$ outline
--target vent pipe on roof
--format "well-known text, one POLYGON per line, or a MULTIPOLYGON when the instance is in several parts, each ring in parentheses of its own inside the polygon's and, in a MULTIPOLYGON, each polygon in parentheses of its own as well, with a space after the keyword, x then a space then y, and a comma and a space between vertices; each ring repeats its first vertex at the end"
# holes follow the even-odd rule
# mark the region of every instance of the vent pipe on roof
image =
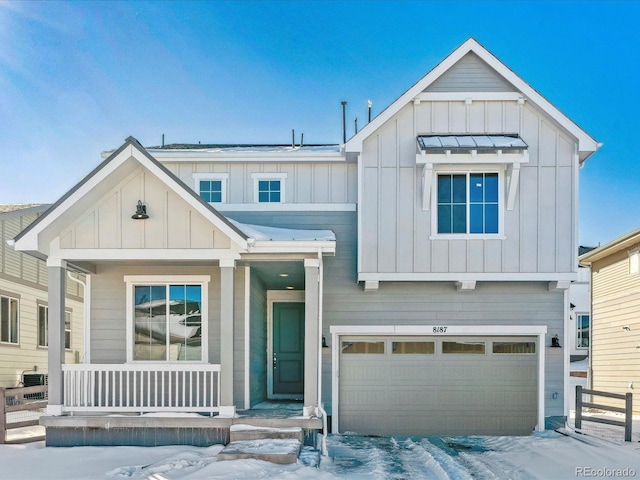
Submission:
POLYGON ((166 147, 165 146, 165 134, 162 134, 162 148, 166 147))
POLYGON ((355 134, 359 133, 358 132, 358 118, 356 117, 354 118, 354 122, 355 134))
POLYGON ((346 143, 346 109, 347 101, 343 101, 341 102, 342 108, 342 120, 343 140, 343 144, 346 143))
POLYGON ((296 130, 292 129, 292 148, 295 148, 295 131, 296 130))
POLYGON ((304 133, 301 133, 300 148, 302 148, 303 144, 304 133))
POLYGON ((372 121, 371 120, 372 102, 370 99, 367 101, 368 109, 368 122, 372 121))

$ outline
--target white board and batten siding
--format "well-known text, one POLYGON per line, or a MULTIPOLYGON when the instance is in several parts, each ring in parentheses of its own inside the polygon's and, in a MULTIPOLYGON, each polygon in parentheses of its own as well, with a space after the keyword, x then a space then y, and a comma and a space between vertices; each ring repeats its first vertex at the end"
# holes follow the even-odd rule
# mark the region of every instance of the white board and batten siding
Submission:
POLYGON ((139 167, 125 179, 119 183, 60 234, 60 246, 64 249, 208 249, 214 248, 225 249, 230 248, 230 240, 227 236, 191 207, 176 193, 143 167, 139 167), (147 206, 148 220, 135 222, 131 220, 131 216, 136 210, 138 200, 143 200, 147 206))
MULTIPOLYGON (((360 158, 362 179, 361 220, 361 256, 360 273, 431 274, 434 281, 438 274, 460 273, 505 274, 573 274, 576 269, 576 234, 575 230, 577 195, 577 140, 531 102, 519 103, 516 99, 498 100, 473 100, 470 104, 458 94, 455 100, 446 100, 411 102, 364 140, 360 158), (528 145, 529 161, 522 164, 514 209, 508 210, 502 205, 502 235, 495 238, 438 239, 432 228, 432 215, 437 215, 437 206, 432 203, 427 211, 422 207, 422 165, 416 165, 416 135, 421 134, 444 134, 449 133, 518 133, 528 145)), ((457 64, 427 89, 435 92, 486 91, 505 91, 506 87, 498 81, 496 72, 482 71, 471 59, 469 65, 457 64), (461 75, 471 66, 481 72, 471 76, 461 75)), ((502 196, 506 199, 509 171, 502 167, 502 196)), ((469 158, 469 166, 481 161, 482 154, 469 158)))
POLYGON ((246 162, 239 163, 217 162, 163 162, 166 167, 186 184, 197 192, 199 188, 193 174, 228 174, 227 195, 224 204, 212 204, 222 211, 241 205, 254 204, 258 201, 254 197, 254 181, 251 174, 285 174, 285 197, 283 202, 285 205, 296 204, 311 205, 315 204, 326 205, 355 205, 357 198, 357 168, 355 163, 343 162, 272 162, 256 163, 246 162))
MULTIPOLYGON (((38 373, 47 373, 48 352, 47 347, 38 347, 38 327, 37 323, 38 307, 48 303, 47 284, 48 280, 46 262, 17 251, 6 242, 15 237, 44 211, 44 209, 29 209, 25 212, 15 211, 10 213, 0 214, 0 296, 18 299, 18 344, 0 342, 0 387, 16 387, 22 382, 22 372, 33 373, 32 369, 37 365, 38 373)), ((75 282, 66 280, 66 309, 71 312, 71 346, 65 353, 65 363, 74 363, 82 358, 84 342, 84 331, 83 288, 75 282)))

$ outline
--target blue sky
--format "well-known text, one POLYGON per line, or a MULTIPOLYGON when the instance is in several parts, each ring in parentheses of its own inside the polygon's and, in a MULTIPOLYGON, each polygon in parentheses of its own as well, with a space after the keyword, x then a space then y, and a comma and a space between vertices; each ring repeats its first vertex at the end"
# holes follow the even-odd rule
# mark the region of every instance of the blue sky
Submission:
POLYGON ((101 161, 100 152, 119 146, 129 134, 146 146, 159 145, 164 132, 166 142, 239 143, 288 143, 293 129, 305 135, 305 143, 337 143, 341 141, 341 100, 347 100, 349 126, 356 116, 365 123, 367 98, 373 100, 373 114, 377 114, 471 35, 605 146, 589 160, 580 175, 580 244, 597 246, 640 226, 640 217, 633 208, 640 204, 640 163, 636 149, 640 139, 640 29, 637 24, 640 3, 632 1, 496 2, 349 1, 133 2, 104 1, 80 2, 20 2, 0 0, 0 203, 54 202, 101 161))

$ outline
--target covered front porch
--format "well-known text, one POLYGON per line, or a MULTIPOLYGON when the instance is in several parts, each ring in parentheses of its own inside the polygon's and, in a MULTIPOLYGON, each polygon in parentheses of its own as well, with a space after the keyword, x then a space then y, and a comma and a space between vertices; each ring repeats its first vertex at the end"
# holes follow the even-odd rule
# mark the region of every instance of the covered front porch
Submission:
POLYGON ((48 261, 48 365, 49 405, 42 423, 50 431, 71 428, 69 435, 79 435, 82 428, 108 430, 114 425, 125 424, 139 433, 141 428, 181 428, 184 414, 190 423, 222 427, 267 398, 300 398, 300 421, 323 417, 320 398, 323 257, 335 253, 335 234, 324 230, 293 230, 238 223, 217 212, 148 154, 135 140, 131 139, 15 239, 15 248, 48 261), (280 397, 274 396, 274 368, 281 365, 273 337, 273 298, 287 299, 293 289, 300 314, 296 341, 301 342, 296 375, 301 383, 280 397), (82 364, 65 364, 65 295, 68 278, 74 271, 85 274, 85 354, 82 364), (132 217, 128 205, 138 206, 132 217))

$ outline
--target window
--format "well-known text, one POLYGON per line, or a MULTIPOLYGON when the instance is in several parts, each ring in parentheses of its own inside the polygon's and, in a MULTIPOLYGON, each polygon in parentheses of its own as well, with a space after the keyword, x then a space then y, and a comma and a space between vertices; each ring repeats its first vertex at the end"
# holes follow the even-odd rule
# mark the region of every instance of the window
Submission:
POLYGON ((385 343, 382 341, 342 341, 342 354, 384 354, 385 350, 384 347, 385 343))
POLYGON ((193 277, 189 276, 179 277, 164 282, 146 277, 134 277, 124 277, 128 284, 128 344, 128 358, 133 361, 169 361, 173 362, 188 361, 206 361, 206 301, 208 276, 193 277))
POLYGON ((285 173, 253 173, 252 177, 254 181, 254 199, 255 203, 285 203, 285 181, 287 174, 285 173))
POLYGON ((219 203, 222 202, 222 180, 200 180, 200 195, 205 201, 210 202, 215 202, 219 203))
POLYGON ((493 342, 493 354, 536 354, 535 346, 535 342, 493 342))
POLYGON ((472 172, 437 175, 437 234, 499 234, 499 173, 472 172))
POLYGON ((444 341, 442 345, 444 355, 445 354, 485 354, 485 342, 444 341))
POLYGON ((393 341, 392 344, 392 354, 435 354, 435 342, 431 341, 393 341))
MULTIPOLYGON (((48 306, 42 305, 38 305, 38 346, 43 347, 48 347, 48 306)), ((71 321, 72 311, 65 311, 64 327, 65 329, 65 337, 64 341, 65 349, 71 349, 71 321)))
POLYGON ((226 186, 228 178, 228 174, 220 173, 221 174, 209 173, 197 173, 193 175, 195 181, 196 189, 203 200, 210 203, 227 203, 226 192, 226 186))
POLYGON ((640 250, 636 249, 629 252, 629 274, 632 275, 638 274, 640 271, 640 250))
POLYGON ((589 332, 590 314, 576 314, 577 322, 577 348, 589 348, 589 332))
POLYGON ((0 296, 0 342, 6 343, 19 344, 18 334, 19 304, 18 299, 6 296, 0 296))

